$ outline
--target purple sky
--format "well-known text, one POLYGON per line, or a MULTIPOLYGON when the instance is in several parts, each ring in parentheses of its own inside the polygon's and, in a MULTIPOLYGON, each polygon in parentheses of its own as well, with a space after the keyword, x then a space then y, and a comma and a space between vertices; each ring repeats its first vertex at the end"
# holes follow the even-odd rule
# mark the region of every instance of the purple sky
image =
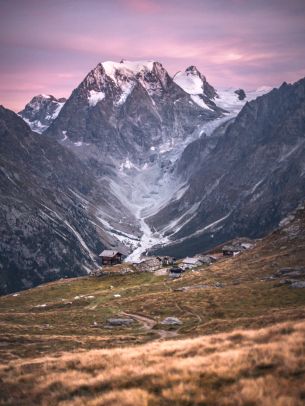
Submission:
POLYGON ((158 59, 171 74, 190 66, 195 64, 213 86, 220 87, 240 86, 249 89, 264 85, 278 86, 282 81, 293 82, 305 76, 305 0, 0 0, 0 104, 18 111, 37 93, 50 93, 57 97, 68 96, 88 72, 100 61, 128 59, 158 59))

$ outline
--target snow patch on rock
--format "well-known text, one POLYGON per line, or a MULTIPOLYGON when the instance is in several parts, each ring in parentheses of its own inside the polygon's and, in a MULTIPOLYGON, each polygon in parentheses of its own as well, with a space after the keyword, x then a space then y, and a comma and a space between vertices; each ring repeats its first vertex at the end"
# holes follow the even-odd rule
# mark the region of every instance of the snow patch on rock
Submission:
POLYGON ((97 103, 101 101, 105 98, 105 93, 101 91, 90 90, 89 92, 88 101, 90 106, 92 107, 96 106, 97 103))

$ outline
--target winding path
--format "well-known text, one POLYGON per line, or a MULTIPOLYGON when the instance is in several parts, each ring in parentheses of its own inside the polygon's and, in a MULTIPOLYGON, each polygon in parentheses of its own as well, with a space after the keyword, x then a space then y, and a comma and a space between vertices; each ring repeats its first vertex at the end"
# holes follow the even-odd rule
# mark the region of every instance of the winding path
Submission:
MULTIPOLYGON (((143 328, 147 331, 151 331, 158 323, 153 319, 145 316, 125 312, 121 312, 122 315, 127 316, 137 321, 142 324, 143 328)), ((178 335, 178 331, 170 331, 157 329, 153 331, 159 335, 160 339, 167 339, 175 337, 178 335)))

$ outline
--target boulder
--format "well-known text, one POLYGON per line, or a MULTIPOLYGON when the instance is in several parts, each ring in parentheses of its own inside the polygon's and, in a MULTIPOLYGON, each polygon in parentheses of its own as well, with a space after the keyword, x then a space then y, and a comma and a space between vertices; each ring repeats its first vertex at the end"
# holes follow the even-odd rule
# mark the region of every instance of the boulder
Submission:
POLYGON ((177 319, 179 318, 173 317, 168 317, 164 319, 161 323, 161 324, 168 325, 180 325, 182 324, 181 320, 177 319))
POLYGON ((305 281, 296 281, 292 283, 291 282, 290 288, 305 288, 305 281))

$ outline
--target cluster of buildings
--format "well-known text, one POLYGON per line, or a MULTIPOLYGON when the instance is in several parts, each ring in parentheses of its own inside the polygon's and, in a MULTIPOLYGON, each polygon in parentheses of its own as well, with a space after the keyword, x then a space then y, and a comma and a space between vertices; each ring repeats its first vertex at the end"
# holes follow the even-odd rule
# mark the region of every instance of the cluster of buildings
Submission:
MULTIPOLYGON (((193 257, 187 257, 181 260, 177 261, 176 258, 169 256, 156 256, 144 257, 139 263, 133 263, 134 270, 141 272, 154 272, 159 270, 164 267, 172 267, 173 272, 171 273, 177 274, 189 269, 193 269, 203 265, 210 265, 223 257, 230 256, 234 256, 239 254, 245 250, 253 247, 253 244, 246 242, 240 242, 230 245, 224 245, 219 252, 212 255, 210 254, 203 255, 199 254, 193 257)), ((122 263, 125 257, 121 252, 114 250, 104 250, 99 256, 101 259, 101 264, 104 266, 111 266, 122 263)), ((171 272, 170 268, 168 272, 171 272)))
MULTIPOLYGON (((134 263, 133 266, 139 271, 155 271, 159 269, 163 266, 168 266, 174 264, 176 259, 172 257, 168 256, 157 256, 155 257, 146 257, 142 261, 138 263, 134 263)), ((105 266, 111 266, 122 263, 125 257, 121 252, 113 250, 104 250, 99 256, 101 259, 101 264, 105 266)))

